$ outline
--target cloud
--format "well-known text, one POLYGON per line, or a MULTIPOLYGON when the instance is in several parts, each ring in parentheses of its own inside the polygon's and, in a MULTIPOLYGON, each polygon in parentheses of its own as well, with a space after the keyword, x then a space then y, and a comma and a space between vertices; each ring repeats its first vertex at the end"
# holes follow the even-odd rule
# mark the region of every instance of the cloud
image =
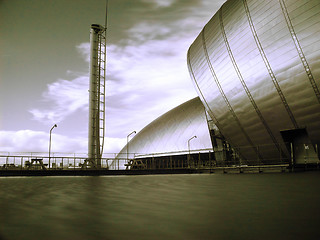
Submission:
MULTIPOLYGON (((6 153, 10 152, 11 155, 15 153, 39 153, 43 156, 48 156, 49 140, 49 133, 47 132, 28 130, 21 130, 19 131, 0 131, 0 154, 6 153)), ((60 153, 65 156, 71 153, 83 154, 83 156, 86 156, 87 150, 87 137, 70 137, 60 134, 52 133, 52 137, 51 148, 52 153, 60 153)), ((125 144, 125 140, 118 138, 105 138, 105 147, 104 152, 114 154, 109 154, 103 157, 114 157, 116 152, 117 154, 125 144)))
MULTIPOLYGON (((0 151, 5 152, 42 152, 47 153, 49 144, 49 133, 44 132, 40 131, 26 130, 15 131, 0 131, 0 151)), ((56 134, 52 134, 52 151, 58 152, 67 149, 74 151, 72 152, 77 152, 85 149, 83 142, 86 140, 79 138, 75 139, 73 138, 71 139, 65 136, 60 135, 56 134)))
POLYGON ((86 43, 82 43, 76 46, 77 51, 78 51, 84 60, 89 63, 90 61, 90 43, 88 42, 84 42, 86 43))
POLYGON ((158 7, 168 7, 172 5, 176 0, 142 0, 143 2, 150 3, 150 2, 154 4, 158 7))
MULTIPOLYGON (((89 86, 89 72, 83 73, 75 72, 69 69, 66 73, 70 76, 75 78, 70 80, 64 79, 58 79, 57 81, 47 85, 47 90, 42 93, 42 100, 41 102, 43 106, 36 107, 29 110, 32 115, 34 120, 38 121, 43 123, 46 122, 54 123, 63 121, 67 117, 79 110, 88 110, 89 92, 88 94, 89 86)), ((82 43, 76 46, 77 51, 84 60, 89 63, 90 57, 90 43, 82 43)))
POLYGON ((35 120, 42 122, 59 122, 76 111, 80 109, 84 109, 88 108, 88 75, 83 75, 85 76, 80 76, 70 81, 68 80, 61 79, 51 84, 47 84, 47 89, 42 95, 42 102, 45 103, 46 107, 40 108, 34 108, 29 110, 35 120))
POLYGON ((104 149, 103 153, 104 151, 103 157, 108 158, 112 158, 116 156, 126 143, 126 139, 122 138, 116 138, 106 137, 105 140, 104 149))
POLYGON ((117 128, 112 128, 106 133, 112 136, 124 136, 133 129, 138 131, 150 122, 162 114, 196 95, 189 77, 186 65, 184 60, 185 58, 184 54, 177 54, 178 49, 167 47, 166 41, 151 40, 140 46, 128 46, 124 48, 120 48, 116 46, 109 46, 109 56, 116 56, 109 62, 108 69, 107 96, 106 100, 107 104, 107 118, 111 118, 110 124, 117 124, 117 128))

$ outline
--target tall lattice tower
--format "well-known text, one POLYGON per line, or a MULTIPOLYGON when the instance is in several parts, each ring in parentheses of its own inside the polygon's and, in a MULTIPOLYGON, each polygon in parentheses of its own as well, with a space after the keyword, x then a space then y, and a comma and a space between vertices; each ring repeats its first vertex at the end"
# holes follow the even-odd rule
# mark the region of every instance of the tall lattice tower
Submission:
POLYGON ((91 168, 101 168, 101 159, 103 151, 104 142, 105 126, 105 105, 106 61, 106 29, 107 23, 104 27, 100 25, 96 24, 92 24, 90 34, 90 75, 89 98, 89 115, 88 138, 88 160, 87 162, 91 168))

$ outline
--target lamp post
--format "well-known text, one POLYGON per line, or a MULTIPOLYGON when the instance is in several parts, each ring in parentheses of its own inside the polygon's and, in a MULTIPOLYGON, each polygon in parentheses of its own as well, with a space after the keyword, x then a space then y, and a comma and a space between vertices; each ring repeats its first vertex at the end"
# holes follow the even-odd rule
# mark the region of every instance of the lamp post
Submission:
POLYGON ((49 168, 50 170, 50 165, 51 155, 50 157, 51 151, 51 137, 52 131, 56 126, 57 128, 57 124, 54 124, 52 128, 51 127, 50 132, 49 147, 49 168))
POLYGON ((129 136, 133 134, 133 133, 136 134, 136 131, 131 132, 129 135, 128 133, 127 140, 127 163, 129 159, 129 151, 128 153, 129 149, 129 136))
POLYGON ((189 155, 188 160, 188 167, 190 167, 190 141, 195 138, 197 138, 197 136, 195 136, 191 137, 188 141, 188 152, 189 154, 188 157, 189 155))

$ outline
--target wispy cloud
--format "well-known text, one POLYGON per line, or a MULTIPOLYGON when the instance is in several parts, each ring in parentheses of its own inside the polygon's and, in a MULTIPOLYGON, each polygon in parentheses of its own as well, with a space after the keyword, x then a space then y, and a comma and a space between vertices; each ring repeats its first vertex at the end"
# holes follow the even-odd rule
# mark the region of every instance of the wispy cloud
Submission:
MULTIPOLYGON (((49 132, 26 130, 21 130, 19 131, 0 131, 0 152, 21 153, 28 153, 33 152, 42 153, 43 156, 47 156, 48 152, 49 144, 49 132)), ((60 134, 52 133, 51 149, 53 153, 80 153, 85 154, 87 151, 87 137, 70 137, 60 134)), ((105 138, 105 152, 110 154, 104 157, 114 157, 116 153, 118 153, 125 143, 125 140, 120 138, 105 138)))
POLYGON ((144 2, 150 3, 150 2, 154 4, 156 5, 154 6, 161 7, 168 7, 172 5, 176 0, 141 0, 144 2))
MULTIPOLYGON (((0 131, 0 151, 13 152, 42 152, 47 153, 49 144, 49 133, 44 132, 40 131, 24 130, 18 131, 0 131)), ((78 138, 69 138, 65 136, 57 134, 52 134, 52 152, 61 152, 66 149, 70 150, 72 152, 77 152, 86 151, 86 139, 78 138)))
POLYGON ((78 51, 84 60, 89 63, 90 61, 90 43, 88 42, 84 42, 86 43, 82 43, 76 46, 77 51, 78 51))
POLYGON ((43 98, 42 101, 46 106, 43 108, 34 108, 28 111, 33 115, 35 120, 42 122, 60 122, 66 117, 78 110, 84 108, 88 108, 88 76, 80 76, 70 81, 71 80, 60 79, 52 84, 48 84, 47 89, 42 95, 43 98))

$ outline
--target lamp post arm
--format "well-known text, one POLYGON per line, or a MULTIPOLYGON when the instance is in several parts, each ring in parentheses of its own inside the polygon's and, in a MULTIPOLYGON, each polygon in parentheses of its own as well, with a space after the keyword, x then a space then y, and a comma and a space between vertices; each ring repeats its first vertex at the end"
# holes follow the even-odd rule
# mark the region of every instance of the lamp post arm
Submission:
POLYGON ((195 136, 191 137, 188 141, 188 154, 189 152, 188 157, 188 167, 190 167, 190 153, 191 155, 190 148, 190 142, 193 138, 197 138, 197 136, 195 136))
POLYGON ((57 124, 54 124, 50 130, 50 134, 48 135, 50 135, 49 140, 49 161, 48 168, 50 169, 51 154, 51 137, 52 131, 56 126, 57 128, 57 124))
POLYGON ((131 133, 127 135, 127 146, 126 144, 127 150, 127 161, 129 161, 129 139, 130 135, 134 134, 132 133, 136 134, 136 131, 132 131, 131 133))

